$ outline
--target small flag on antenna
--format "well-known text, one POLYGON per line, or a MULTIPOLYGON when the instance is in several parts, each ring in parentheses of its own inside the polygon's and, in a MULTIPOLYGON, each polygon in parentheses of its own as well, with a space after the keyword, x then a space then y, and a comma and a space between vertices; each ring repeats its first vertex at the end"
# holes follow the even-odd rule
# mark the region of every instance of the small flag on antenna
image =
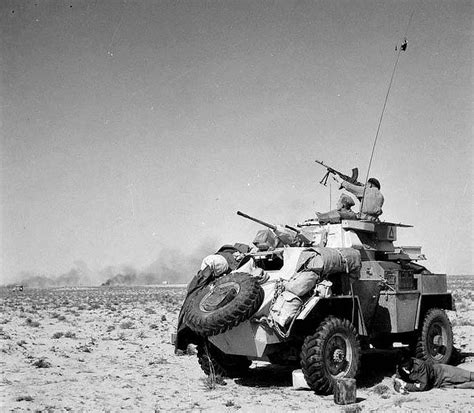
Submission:
POLYGON ((401 51, 406 51, 408 45, 406 37, 400 47, 401 51))

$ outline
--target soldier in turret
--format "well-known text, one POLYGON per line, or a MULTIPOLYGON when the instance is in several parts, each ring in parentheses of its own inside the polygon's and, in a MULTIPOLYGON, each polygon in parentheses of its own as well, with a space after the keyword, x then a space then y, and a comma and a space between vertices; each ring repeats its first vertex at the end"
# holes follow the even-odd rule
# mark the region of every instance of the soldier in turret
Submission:
POLYGON ((363 185, 356 185, 345 180, 336 174, 333 174, 333 179, 343 188, 355 195, 361 203, 361 209, 358 215, 359 218, 363 220, 378 221, 379 217, 382 213, 382 207, 385 199, 380 191, 380 182, 375 178, 370 178, 365 186, 363 185))
POLYGON ((356 213, 351 209, 355 204, 354 200, 348 195, 343 193, 340 197, 338 201, 335 209, 325 213, 316 212, 317 217, 320 224, 333 223, 337 223, 341 221, 341 219, 357 219, 356 213))

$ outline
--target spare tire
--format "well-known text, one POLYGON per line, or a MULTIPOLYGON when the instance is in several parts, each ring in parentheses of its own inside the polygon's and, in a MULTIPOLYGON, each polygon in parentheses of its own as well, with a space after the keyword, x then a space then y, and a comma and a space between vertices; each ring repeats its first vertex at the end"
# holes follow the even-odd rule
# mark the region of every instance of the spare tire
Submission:
POLYGON ((263 300, 263 291, 257 279, 246 273, 241 273, 237 272, 226 275, 219 278, 215 281, 204 288, 194 293, 186 310, 186 324, 194 331, 203 336, 210 336, 222 333, 230 329, 245 320, 250 318, 259 308, 263 300))

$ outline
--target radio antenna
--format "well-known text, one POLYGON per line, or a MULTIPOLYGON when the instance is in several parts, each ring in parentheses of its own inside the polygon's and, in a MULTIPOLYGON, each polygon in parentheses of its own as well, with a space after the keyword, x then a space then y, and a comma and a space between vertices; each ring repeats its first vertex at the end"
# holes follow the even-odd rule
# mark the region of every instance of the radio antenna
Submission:
POLYGON ((361 203, 360 211, 362 211, 364 202, 366 189, 372 162, 376 145, 378 139, 382 121, 387 104, 388 99, 398 64, 401 52, 406 50, 408 45, 407 40, 407 35, 415 10, 413 9, 408 22, 402 42, 396 46, 397 54, 396 59, 391 76, 389 84, 385 98, 382 110, 379 120, 370 158, 365 181, 364 186, 364 190, 361 203))

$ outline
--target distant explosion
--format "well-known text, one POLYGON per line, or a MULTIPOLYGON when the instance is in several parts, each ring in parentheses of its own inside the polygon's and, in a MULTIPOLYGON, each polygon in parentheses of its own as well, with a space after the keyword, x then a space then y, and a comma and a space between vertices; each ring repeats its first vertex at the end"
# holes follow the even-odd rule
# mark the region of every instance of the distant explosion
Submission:
POLYGON ((25 286, 37 288, 57 287, 76 286, 84 286, 93 284, 93 275, 87 266, 83 261, 76 261, 73 268, 67 272, 56 277, 49 276, 27 272, 21 273, 17 283, 19 283, 25 286))
POLYGON ((157 259, 142 271, 137 271, 129 268, 125 271, 121 271, 106 280, 102 285, 150 285, 166 283, 175 284, 188 283, 195 274, 199 268, 203 258, 217 249, 214 242, 207 241, 195 250, 192 254, 188 255, 177 249, 167 248, 161 251, 157 259))
POLYGON ((161 251, 157 259, 142 270, 138 270, 129 265, 115 266, 106 267, 97 273, 90 270, 85 262, 76 260, 72 269, 65 273, 55 277, 31 272, 22 272, 15 282, 24 286, 36 288, 83 286, 100 285, 108 286, 121 285, 150 285, 168 283, 173 284, 188 283, 198 270, 203 257, 215 251, 218 247, 214 241, 207 240, 190 254, 184 253, 178 249, 166 248, 161 251))

